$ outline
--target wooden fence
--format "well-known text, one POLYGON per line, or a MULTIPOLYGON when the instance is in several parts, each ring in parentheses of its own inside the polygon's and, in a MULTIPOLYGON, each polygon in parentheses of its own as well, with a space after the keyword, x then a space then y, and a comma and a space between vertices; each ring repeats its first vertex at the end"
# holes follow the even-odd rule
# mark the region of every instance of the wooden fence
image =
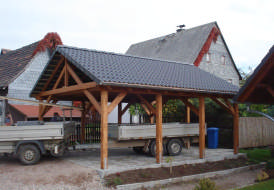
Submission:
POLYGON ((239 147, 242 148, 258 147, 263 146, 274 145, 274 122, 264 117, 241 117, 239 120, 239 147))

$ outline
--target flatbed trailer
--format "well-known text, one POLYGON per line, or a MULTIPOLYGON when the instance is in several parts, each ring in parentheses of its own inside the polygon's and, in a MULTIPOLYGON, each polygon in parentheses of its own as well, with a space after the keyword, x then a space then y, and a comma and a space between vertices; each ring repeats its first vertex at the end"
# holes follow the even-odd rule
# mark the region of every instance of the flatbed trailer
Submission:
MULTIPOLYGON (((156 124, 143 124, 139 125, 125 124, 108 124, 108 148, 118 148, 125 147, 132 148, 137 153, 145 152, 151 154, 149 155, 155 156, 156 146, 156 140, 155 142, 156 134, 156 124)), ((199 138, 199 123, 162 123, 163 141, 163 150, 164 154, 175 155, 179 155, 183 147, 189 148, 192 143, 197 143, 199 138)), ((99 148, 101 144, 85 144, 81 145, 76 145, 68 148, 70 150, 84 149, 95 148, 99 148)))
POLYGON ((0 154, 12 154, 16 156, 22 163, 28 165, 37 163, 40 159, 41 156, 49 153, 54 156, 58 156, 62 155, 67 146, 68 139, 74 131, 75 127, 75 122, 47 122, 45 123, 41 122, 36 121, 32 122, 22 122, 16 126, 0 126, 0 154))

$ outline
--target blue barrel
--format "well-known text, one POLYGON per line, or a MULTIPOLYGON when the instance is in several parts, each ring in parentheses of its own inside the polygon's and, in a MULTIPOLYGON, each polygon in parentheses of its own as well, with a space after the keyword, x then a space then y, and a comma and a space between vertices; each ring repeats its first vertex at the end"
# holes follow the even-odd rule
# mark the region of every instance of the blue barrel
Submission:
POLYGON ((218 133, 219 129, 217 128, 208 128, 207 130, 208 144, 208 148, 216 149, 218 146, 218 133))

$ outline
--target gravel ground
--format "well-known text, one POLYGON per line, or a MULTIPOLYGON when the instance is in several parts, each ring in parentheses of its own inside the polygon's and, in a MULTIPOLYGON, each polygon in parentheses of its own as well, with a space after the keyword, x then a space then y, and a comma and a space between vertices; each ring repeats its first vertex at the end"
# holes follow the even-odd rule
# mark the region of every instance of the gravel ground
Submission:
POLYGON ((100 189, 104 189, 100 183, 100 179, 95 171, 91 169, 83 167, 61 159, 51 158, 45 158, 40 161, 38 165, 25 166, 21 165, 15 158, 0 157, 0 190, 53 190, 71 190, 100 189))

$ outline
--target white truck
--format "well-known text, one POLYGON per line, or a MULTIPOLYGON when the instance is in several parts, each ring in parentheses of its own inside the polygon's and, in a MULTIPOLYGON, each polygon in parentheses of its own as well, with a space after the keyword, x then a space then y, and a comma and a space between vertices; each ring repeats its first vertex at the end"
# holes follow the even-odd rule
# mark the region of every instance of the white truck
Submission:
POLYGON ((37 121, 31 122, 18 122, 16 126, 0 126, 0 154, 12 154, 16 156, 23 164, 28 165, 35 164, 40 160, 41 156, 49 153, 54 156, 59 156, 63 153, 67 146, 68 139, 74 131, 75 126, 75 122, 47 122, 45 123, 37 121))

